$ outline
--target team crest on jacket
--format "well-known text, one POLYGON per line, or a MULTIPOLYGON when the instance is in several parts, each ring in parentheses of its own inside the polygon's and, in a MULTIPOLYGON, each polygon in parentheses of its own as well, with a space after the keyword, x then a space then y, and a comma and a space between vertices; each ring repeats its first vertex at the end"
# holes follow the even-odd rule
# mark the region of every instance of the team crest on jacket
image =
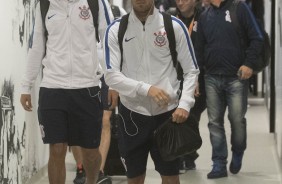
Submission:
POLYGON ((80 6, 79 8, 81 11, 79 15, 80 17, 81 18, 85 20, 89 18, 90 18, 90 14, 89 9, 91 8, 87 7, 89 8, 86 8, 85 4, 82 8, 80 6))
POLYGON ((154 34, 156 37, 155 42, 154 40, 155 45, 159 46, 160 47, 164 46, 164 44, 165 46, 167 42, 166 37, 166 32, 163 32, 159 31, 158 33, 154 33, 154 34))

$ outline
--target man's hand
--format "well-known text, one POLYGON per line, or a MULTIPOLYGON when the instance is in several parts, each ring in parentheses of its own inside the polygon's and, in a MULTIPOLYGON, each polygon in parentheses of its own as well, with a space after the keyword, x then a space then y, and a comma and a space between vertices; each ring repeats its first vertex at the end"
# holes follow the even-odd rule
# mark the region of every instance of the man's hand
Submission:
POLYGON ((182 123, 186 121, 189 115, 189 112, 184 109, 180 108, 177 108, 172 115, 172 121, 178 123, 182 123))
POLYGON ((253 72, 253 69, 250 68, 244 65, 240 67, 238 73, 238 75, 239 79, 244 80, 248 79, 252 76, 253 72))
POLYGON ((108 92, 108 104, 112 106, 109 107, 110 110, 114 110, 118 103, 118 97, 119 95, 117 91, 109 89, 108 92))
POLYGON ((26 111, 32 111, 31 96, 30 94, 22 94, 20 100, 21 103, 23 107, 26 111))
POLYGON ((196 82, 196 86, 194 94, 195 97, 199 97, 200 95, 199 82, 196 82))
POLYGON ((148 92, 148 96, 152 98, 159 106, 163 107, 167 106, 170 100, 170 97, 169 96, 165 91, 154 86, 151 86, 148 92))

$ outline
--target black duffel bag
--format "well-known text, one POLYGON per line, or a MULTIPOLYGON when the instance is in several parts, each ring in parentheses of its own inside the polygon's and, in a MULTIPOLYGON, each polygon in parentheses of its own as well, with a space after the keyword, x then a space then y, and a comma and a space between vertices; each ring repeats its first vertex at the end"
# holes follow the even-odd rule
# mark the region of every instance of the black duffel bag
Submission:
POLYGON ((197 122, 195 118, 191 113, 184 123, 178 123, 172 122, 172 118, 170 118, 155 131, 155 140, 159 150, 161 156, 163 160, 167 161, 171 161, 175 159, 183 156, 193 152, 200 148, 202 144, 202 140, 199 131, 197 122))

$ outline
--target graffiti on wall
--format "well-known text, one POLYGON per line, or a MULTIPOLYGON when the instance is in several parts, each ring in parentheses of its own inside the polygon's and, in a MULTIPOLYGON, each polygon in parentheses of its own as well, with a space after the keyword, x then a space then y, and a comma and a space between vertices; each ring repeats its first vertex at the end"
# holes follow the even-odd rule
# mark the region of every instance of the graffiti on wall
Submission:
POLYGON ((1 139, 0 148, 0 176, 1 174, 0 183, 2 184, 6 184, 21 183, 20 171, 21 165, 21 160, 22 158, 21 153, 21 149, 25 149, 25 123, 23 130, 19 131, 17 128, 17 125, 15 121, 14 95, 14 85, 11 80, 4 80, 1 90, 0 99, 0 111, 1 109, 0 116, 0 141, 1 139))
MULTIPOLYGON (((14 98, 20 96, 20 94, 15 93, 15 88, 19 82, 20 79, 14 79, 15 72, 14 74, 12 70, 11 73, 7 75, 7 71, 4 76, 0 76, 0 184, 22 184, 37 170, 34 163, 36 162, 34 156, 27 157, 34 160, 27 160, 25 153, 27 143, 26 142, 26 121, 22 118, 16 118, 19 113, 23 116, 24 111, 16 112, 15 104, 17 105, 20 103, 15 103, 14 98), (27 162, 33 163, 31 166, 27 166, 27 162)), ((11 7, 13 7, 11 14, 5 15, 7 19, 9 19, 12 24, 3 26, 11 26, 12 30, 12 34, 11 43, 17 46, 16 48, 21 50, 14 50, 14 53, 23 53, 27 51, 30 37, 32 30, 35 17, 35 7, 38 0, 14 0, 9 2, 11 7)), ((9 58, 6 62, 12 63, 15 62, 19 62, 9 58)), ((32 151, 27 154, 34 155, 36 151, 32 151)), ((0 43, 1 45, 6 43, 0 43)))
POLYGON ((30 36, 32 32, 33 25, 35 18, 35 11, 36 5, 39 0, 31 1, 33 0, 17 0, 17 4, 15 8, 15 15, 12 21, 13 32, 13 36, 12 40, 15 42, 18 42, 22 45, 20 46, 24 46, 24 44, 29 43, 30 36))

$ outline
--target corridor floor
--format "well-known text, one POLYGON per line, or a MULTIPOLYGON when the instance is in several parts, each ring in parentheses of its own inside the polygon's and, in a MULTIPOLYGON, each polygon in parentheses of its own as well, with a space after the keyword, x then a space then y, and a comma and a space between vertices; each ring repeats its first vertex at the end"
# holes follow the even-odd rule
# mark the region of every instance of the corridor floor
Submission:
MULTIPOLYGON (((240 173, 236 175, 234 175, 229 172, 227 178, 215 179, 211 180, 206 177, 207 173, 211 170, 211 147, 209 139, 209 134, 207 126, 207 115, 204 111, 200 124, 200 130, 203 140, 203 144, 199 152, 200 156, 196 161, 197 169, 195 170, 189 171, 184 174, 180 175, 181 184, 281 184, 281 172, 279 166, 280 165, 278 160, 276 150, 274 144, 275 142, 274 135, 269 133, 269 126, 266 106, 260 105, 252 105, 248 107, 247 117, 247 126, 248 132, 247 149, 244 156, 242 169, 240 173)), ((154 169, 153 161, 149 160, 148 165, 147 176, 145 182, 147 184, 160 184, 161 182, 159 175, 154 169)), ((72 184, 75 176, 75 166, 72 155, 68 153, 67 158, 67 179, 66 184, 72 184)), ((38 178, 36 182, 30 184, 49 184, 46 172, 42 177, 38 178)), ((126 184, 126 177, 118 177, 112 177, 113 181, 113 184, 126 184)), ((226 118, 225 126, 228 139, 228 143, 230 143, 230 129, 229 122, 226 118)), ((230 154, 230 144, 228 148, 230 154)), ((230 157, 229 162, 230 164, 230 157)))

